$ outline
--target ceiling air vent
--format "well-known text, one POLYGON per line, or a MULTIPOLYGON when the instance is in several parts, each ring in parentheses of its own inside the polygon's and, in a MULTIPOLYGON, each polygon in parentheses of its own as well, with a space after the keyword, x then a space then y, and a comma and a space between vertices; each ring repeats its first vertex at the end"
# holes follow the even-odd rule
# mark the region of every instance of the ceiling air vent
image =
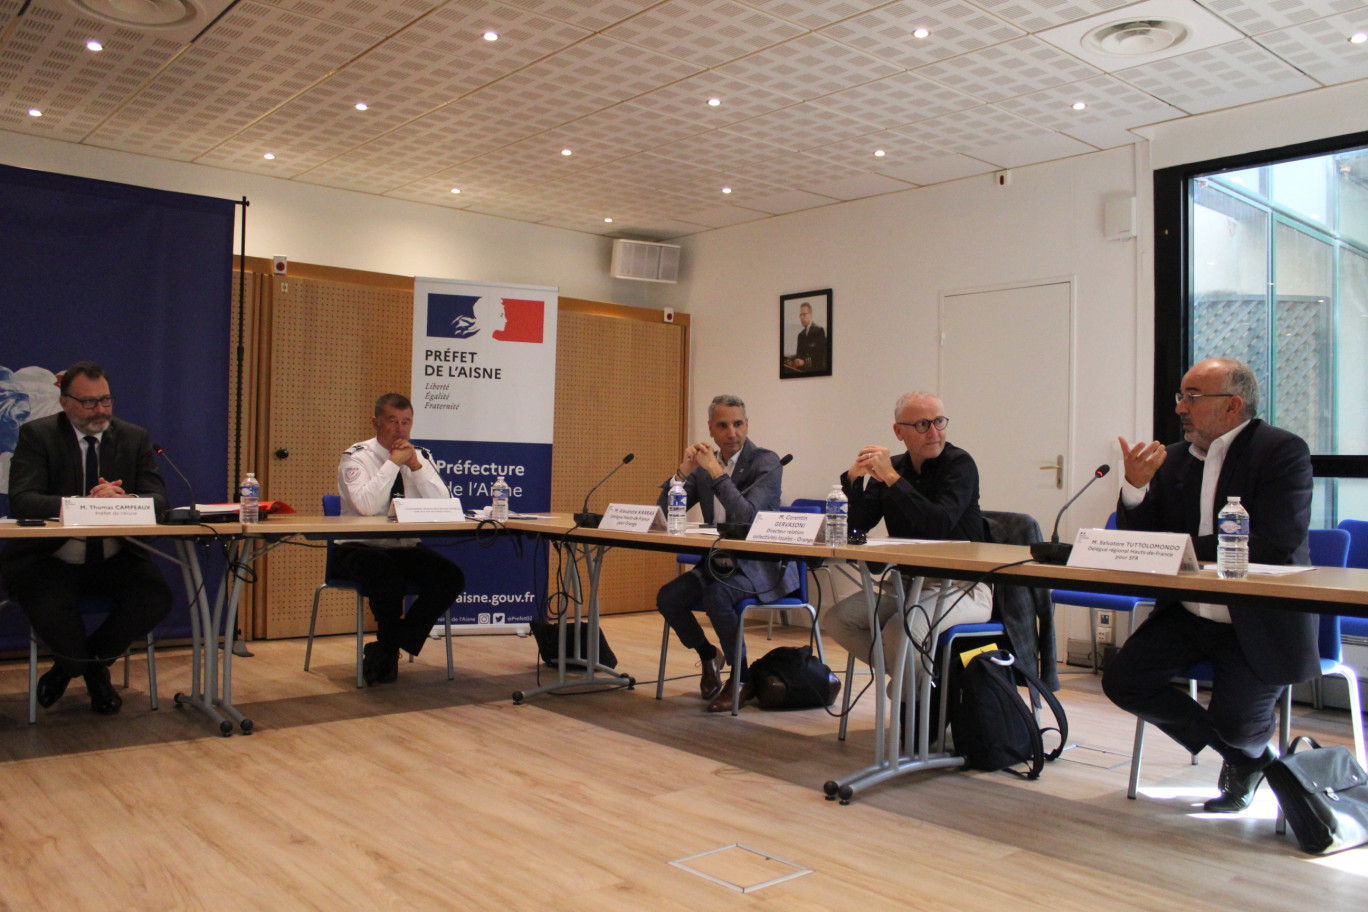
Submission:
POLYGON ((204 12, 194 0, 68 0, 73 6, 102 20, 135 28, 150 29, 172 29, 187 26, 204 17, 204 12))
POLYGON ((1083 36, 1084 45, 1095 52, 1122 57, 1146 56, 1175 49, 1190 37, 1191 31, 1186 25, 1175 20, 1155 19, 1140 19, 1113 23, 1097 28, 1083 36))
POLYGON ((677 245, 621 239, 614 239, 612 248, 611 273, 614 278, 665 283, 677 283, 681 248, 677 245))

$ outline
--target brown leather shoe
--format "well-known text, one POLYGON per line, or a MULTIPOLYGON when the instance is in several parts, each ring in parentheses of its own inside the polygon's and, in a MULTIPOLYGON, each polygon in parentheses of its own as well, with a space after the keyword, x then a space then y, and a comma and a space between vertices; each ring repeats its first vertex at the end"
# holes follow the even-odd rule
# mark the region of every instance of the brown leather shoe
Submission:
POLYGON ((716 697, 723 688, 723 684, 721 676, 725 666, 725 658, 719 649, 711 659, 702 662, 702 670, 700 678, 700 695, 703 700, 711 700, 716 697))
MULTIPOLYGON (((729 712, 733 706, 735 691, 737 684, 735 676, 731 676, 720 691, 708 705, 706 711, 710 713, 729 712)), ((739 685, 741 689, 738 705, 742 705, 754 698, 755 693, 751 683, 747 681, 739 685)))

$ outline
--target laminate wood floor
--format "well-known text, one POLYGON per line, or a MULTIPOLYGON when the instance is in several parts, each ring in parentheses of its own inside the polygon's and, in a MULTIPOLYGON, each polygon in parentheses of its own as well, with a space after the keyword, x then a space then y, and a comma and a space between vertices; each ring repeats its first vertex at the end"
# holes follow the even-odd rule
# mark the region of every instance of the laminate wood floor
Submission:
MULTIPOLYGON (((171 693, 188 685, 188 650, 159 652, 162 710, 149 711, 140 661, 119 717, 93 716, 80 682, 33 727, 26 723, 27 662, 0 662, 0 909, 7 910, 591 910, 1052 910, 1363 910, 1368 879, 1368 849, 1312 860, 1273 832, 1274 802, 1265 785, 1252 809, 1239 817, 1205 817, 1199 803, 1214 794, 1219 761, 1208 755, 1194 768, 1180 748, 1157 734, 1149 740, 1140 800, 1125 799, 1133 721, 1106 702, 1091 674, 1063 678, 1073 746, 1033 784, 1002 773, 931 772, 874 788, 846 807, 822 799, 821 783, 866 765, 872 756, 873 708, 868 696, 855 708, 848 742, 836 741, 836 720, 821 711, 706 715, 698 698, 696 656, 674 644, 665 701, 653 700, 661 626, 655 614, 607 617, 605 633, 637 689, 511 703, 510 693, 536 684, 536 656, 530 639, 467 636, 456 641, 457 678, 448 683, 438 641, 394 683, 359 692, 354 685, 354 641, 345 635, 318 641, 312 673, 302 672, 303 641, 252 642, 255 658, 235 660, 236 700, 258 728, 252 736, 219 737, 200 715, 171 707, 171 693), (792 862, 812 872, 744 895, 669 862, 735 844, 751 848, 713 855, 700 866, 738 878, 770 879, 792 862)), ((1294 728, 1327 743, 1349 742, 1347 715, 1298 707, 1294 728)), ((774 645, 805 641, 805 630, 776 630, 774 645)), ((753 656, 767 647, 758 628, 749 634, 753 656)), ((828 659, 843 669, 845 657, 833 647, 828 659)))

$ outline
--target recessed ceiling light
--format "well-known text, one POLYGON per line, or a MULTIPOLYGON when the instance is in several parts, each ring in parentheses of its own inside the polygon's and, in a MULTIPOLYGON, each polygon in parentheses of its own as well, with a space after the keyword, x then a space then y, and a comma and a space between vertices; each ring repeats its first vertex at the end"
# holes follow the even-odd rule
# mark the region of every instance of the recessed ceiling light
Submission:
POLYGON ((364 111, 368 110, 368 105, 363 102, 359 102, 355 104, 355 109, 359 111, 364 111))
POLYGON ((272 153, 269 152, 264 154, 264 159, 269 160, 273 160, 277 157, 272 153))
POLYGON ((927 38, 930 34, 929 30, 923 27, 915 29, 912 34, 914 38, 921 39, 927 38))
POLYGON ((707 104, 714 107, 720 106, 721 102, 721 98, 714 97, 713 98, 709 98, 707 104))
POLYGON ((606 223, 611 223, 614 221, 612 217, 606 217, 602 220, 606 223))
POLYGON ((28 112, 29 116, 34 117, 42 117, 42 111, 37 108, 30 108, 28 112))
POLYGON ((497 41, 499 37, 498 33, 492 30, 484 32, 483 39, 490 42, 497 41))
POLYGON ((567 157, 573 154, 572 150, 569 148, 563 148, 561 151, 561 155, 567 157))
POLYGON ((732 193, 732 188, 728 186, 724 186, 720 191, 724 194, 728 194, 732 193))
POLYGON ((460 194, 461 190, 458 188, 453 187, 450 191, 453 194, 460 194))
POLYGON ((1087 105, 1084 101, 1077 101, 1072 104, 1072 109, 1076 111, 1080 111, 1086 109, 1087 105))
POLYGON ((86 42, 87 49, 93 52, 98 52, 103 50, 103 44, 97 40, 92 39, 86 42))
POLYGON ((885 157, 886 153, 885 150, 878 149, 873 152, 874 157, 885 157))
POLYGON ((1368 41, 1368 32, 1356 32, 1349 39, 1350 42, 1356 44, 1362 44, 1368 41))

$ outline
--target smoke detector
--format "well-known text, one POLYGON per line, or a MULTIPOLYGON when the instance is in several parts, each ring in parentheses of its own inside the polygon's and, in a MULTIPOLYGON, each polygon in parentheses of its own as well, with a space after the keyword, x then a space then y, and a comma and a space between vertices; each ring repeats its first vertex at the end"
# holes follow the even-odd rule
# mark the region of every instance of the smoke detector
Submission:
POLYGON ((1146 0, 1146 1, 1039 32, 1037 37, 1106 72, 1111 72, 1236 41, 1246 37, 1240 31, 1193 0, 1146 0))

